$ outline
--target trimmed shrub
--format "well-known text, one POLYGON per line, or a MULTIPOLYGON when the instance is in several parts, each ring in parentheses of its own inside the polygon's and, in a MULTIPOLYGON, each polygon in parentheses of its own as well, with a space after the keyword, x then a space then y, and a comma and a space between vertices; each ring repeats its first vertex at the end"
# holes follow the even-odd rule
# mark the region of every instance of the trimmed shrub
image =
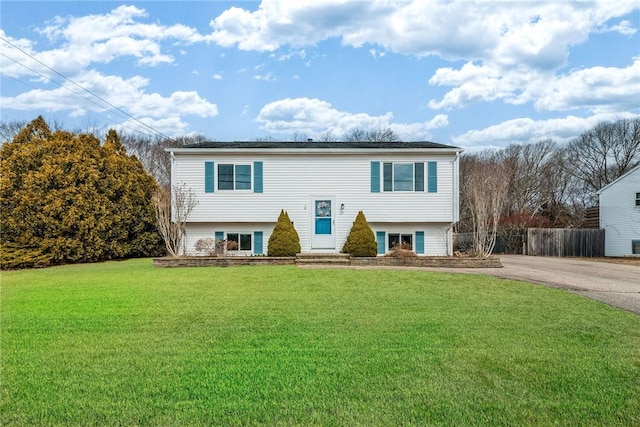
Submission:
POLYGON ((393 246, 390 252, 384 255, 388 257, 403 258, 412 258, 418 256, 412 250, 410 245, 406 243, 401 243, 393 246))
POLYGON ((293 223, 286 212, 282 210, 279 216, 274 229, 269 239, 268 246, 268 256, 287 257, 296 256, 301 250, 301 248, 298 234, 294 227, 293 223))
POLYGON ((342 253, 347 253, 355 257, 375 257, 377 254, 377 246, 374 234, 367 221, 363 212, 359 211, 353 224, 342 250, 342 253))

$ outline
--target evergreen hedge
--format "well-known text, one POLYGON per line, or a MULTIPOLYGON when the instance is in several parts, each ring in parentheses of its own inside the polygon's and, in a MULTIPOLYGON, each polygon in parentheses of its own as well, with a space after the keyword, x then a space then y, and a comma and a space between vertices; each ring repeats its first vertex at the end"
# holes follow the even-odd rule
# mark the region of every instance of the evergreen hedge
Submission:
POLYGON ((93 135, 73 133, 59 130, 52 132, 42 117, 38 117, 19 132, 11 142, 3 144, 0 150, 0 200, 2 212, 2 233, 0 237, 0 261, 3 268, 43 267, 48 265, 156 255, 163 253, 162 241, 155 225, 155 213, 150 200, 157 184, 134 156, 129 156, 115 131, 110 130, 103 145, 93 135))

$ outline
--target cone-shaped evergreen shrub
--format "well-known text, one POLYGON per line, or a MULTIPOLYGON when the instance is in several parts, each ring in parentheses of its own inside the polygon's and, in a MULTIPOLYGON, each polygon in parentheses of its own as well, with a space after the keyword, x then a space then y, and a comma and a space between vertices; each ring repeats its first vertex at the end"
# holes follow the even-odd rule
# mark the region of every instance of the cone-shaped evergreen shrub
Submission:
POLYGON ((355 257, 372 257, 377 255, 377 246, 374 234, 367 221, 363 212, 360 210, 353 224, 342 250, 343 253, 347 253, 355 257))
POLYGON ((268 242, 268 256, 278 256, 285 257, 294 256, 300 252, 301 248, 298 234, 294 227, 292 222, 286 212, 282 210, 278 218, 277 222, 268 242))

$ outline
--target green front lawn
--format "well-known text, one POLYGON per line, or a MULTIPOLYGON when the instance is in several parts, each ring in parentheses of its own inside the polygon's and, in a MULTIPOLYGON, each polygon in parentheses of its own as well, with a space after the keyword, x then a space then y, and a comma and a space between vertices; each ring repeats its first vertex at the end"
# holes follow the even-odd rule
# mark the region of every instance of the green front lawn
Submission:
POLYGON ((563 291, 482 276, 393 270, 301 269, 289 266, 170 269, 153 268, 149 259, 2 273, 1 328, 1 388, 0 425, 302 425, 381 426, 404 425, 640 425, 640 317, 563 291))

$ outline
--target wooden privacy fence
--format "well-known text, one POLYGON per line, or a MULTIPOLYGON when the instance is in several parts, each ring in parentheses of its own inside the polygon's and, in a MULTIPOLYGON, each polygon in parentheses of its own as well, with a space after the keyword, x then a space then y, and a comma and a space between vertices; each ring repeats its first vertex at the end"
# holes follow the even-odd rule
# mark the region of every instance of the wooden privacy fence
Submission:
POLYGON ((527 228, 526 249, 526 255, 569 257, 599 257, 604 256, 604 249, 605 231, 602 229, 563 229, 541 228, 527 228))
MULTIPOLYGON (((523 254, 528 255, 565 257, 599 257, 604 256, 604 229, 571 229, 549 228, 530 228, 525 230, 520 234, 497 234, 496 243, 493 253, 523 254)), ((473 233, 454 233, 453 243, 455 251, 469 251, 473 246, 473 233)))

